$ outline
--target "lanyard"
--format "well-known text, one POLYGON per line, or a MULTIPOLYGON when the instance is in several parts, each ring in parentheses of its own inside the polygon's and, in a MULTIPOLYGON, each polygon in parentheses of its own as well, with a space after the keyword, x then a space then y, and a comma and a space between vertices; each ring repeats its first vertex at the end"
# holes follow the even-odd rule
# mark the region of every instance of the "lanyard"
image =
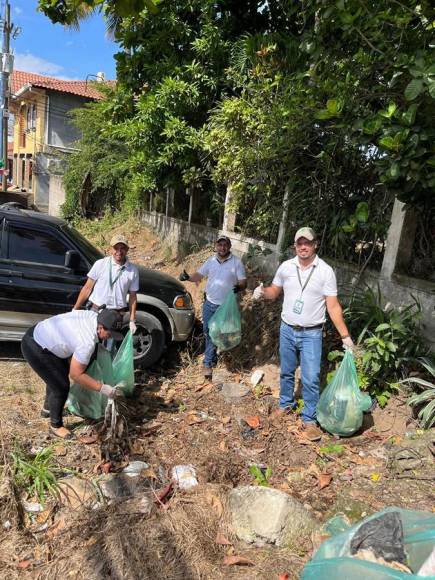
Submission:
POLYGON ((298 279, 301 287, 301 297, 303 293, 303 292, 307 286, 310 279, 313 273, 315 266, 313 265, 309 274, 303 286, 302 285, 301 277, 300 274, 299 267, 296 266, 297 270, 298 279))
POLYGON ((117 281, 120 277, 122 273, 125 268, 125 265, 121 266, 121 267, 115 278, 116 279, 112 279, 112 261, 110 258, 109 265, 109 281, 110 289, 113 290, 113 287, 117 281))

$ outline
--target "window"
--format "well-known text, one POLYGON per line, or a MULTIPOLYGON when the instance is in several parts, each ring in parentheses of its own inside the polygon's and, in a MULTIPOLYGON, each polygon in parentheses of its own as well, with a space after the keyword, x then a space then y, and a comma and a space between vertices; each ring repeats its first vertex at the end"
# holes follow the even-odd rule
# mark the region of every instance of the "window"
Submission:
POLYGON ((20 156, 21 158, 21 175, 20 184, 21 188, 25 189, 25 179, 26 165, 26 161, 24 156, 20 156))
POLYGON ((28 183, 28 187, 29 191, 32 191, 33 179, 33 161, 31 160, 29 160, 29 166, 28 183))
POLYGON ((35 130, 36 128, 36 118, 37 106, 38 105, 34 104, 32 106, 32 122, 31 120, 32 125, 32 129, 35 130))
POLYGON ((7 258, 11 260, 46 264, 51 265, 64 266, 65 254, 68 248, 52 234, 15 225, 9 225, 8 230, 8 247, 7 258))

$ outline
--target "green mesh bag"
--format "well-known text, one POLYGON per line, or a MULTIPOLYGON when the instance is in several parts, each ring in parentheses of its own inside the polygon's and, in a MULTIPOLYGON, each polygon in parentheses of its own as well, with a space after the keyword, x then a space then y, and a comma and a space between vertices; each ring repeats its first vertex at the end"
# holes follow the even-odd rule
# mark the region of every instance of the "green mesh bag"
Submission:
POLYGON ((237 346, 241 340, 241 317, 239 308, 236 297, 232 289, 223 302, 212 316, 209 322, 209 335, 214 345, 221 351, 227 351, 237 346))
POLYGON ((343 436, 349 436, 353 434, 361 427, 363 419, 363 413, 369 409, 372 403, 370 396, 361 392, 359 388, 357 373, 353 356, 351 350, 346 350, 344 357, 339 367, 321 395, 317 407, 317 419, 319 423, 324 429, 330 433, 343 436))
MULTIPOLYGON (((131 394, 134 388, 134 378, 133 345, 131 332, 128 332, 123 341, 113 361, 111 358, 110 352, 101 345, 98 345, 97 357, 89 366, 85 372, 93 378, 106 384, 113 385, 122 383, 123 387, 123 392, 127 395, 131 394)), ((104 415, 108 398, 97 391, 90 390, 74 383, 70 388, 67 404, 68 410, 72 413, 79 416, 92 419, 101 419, 104 415)))

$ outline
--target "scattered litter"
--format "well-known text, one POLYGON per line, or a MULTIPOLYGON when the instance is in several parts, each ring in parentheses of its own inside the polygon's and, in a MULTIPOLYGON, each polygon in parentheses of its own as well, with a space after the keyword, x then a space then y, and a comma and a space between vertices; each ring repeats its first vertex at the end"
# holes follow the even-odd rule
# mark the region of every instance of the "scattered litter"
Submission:
POLYGON ((39 503, 33 502, 28 502, 24 500, 22 503, 24 510, 29 513, 39 513, 44 511, 44 507, 39 503))
POLYGON ((260 369, 257 369, 251 376, 251 377, 250 381, 252 386, 254 386, 254 387, 260 383, 264 375, 264 371, 260 369))
POLYGON ((241 430, 240 431, 241 437, 244 439, 251 439, 251 438, 255 437, 256 433, 255 429, 248 424, 246 420, 240 419, 239 422, 241 430))
POLYGON ((121 471, 130 477, 132 477, 139 476, 143 470, 149 469, 150 465, 142 461, 132 461, 121 471))
POLYGON ((195 468, 191 465, 178 465, 173 467, 172 472, 172 478, 178 485, 182 489, 188 489, 199 484, 196 478, 196 473, 195 468))
POLYGON ((10 528, 11 530, 12 525, 10 521, 11 520, 6 520, 3 524, 3 530, 4 528, 7 532, 10 528))

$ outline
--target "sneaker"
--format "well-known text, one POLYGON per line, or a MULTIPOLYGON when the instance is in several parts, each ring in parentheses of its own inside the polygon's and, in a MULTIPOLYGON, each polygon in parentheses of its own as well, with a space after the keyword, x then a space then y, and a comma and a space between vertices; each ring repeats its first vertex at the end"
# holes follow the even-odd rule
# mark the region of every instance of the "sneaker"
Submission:
POLYGON ((302 436, 312 442, 319 441, 322 437, 323 434, 320 428, 313 422, 308 422, 310 423, 303 423, 302 428, 302 436))

